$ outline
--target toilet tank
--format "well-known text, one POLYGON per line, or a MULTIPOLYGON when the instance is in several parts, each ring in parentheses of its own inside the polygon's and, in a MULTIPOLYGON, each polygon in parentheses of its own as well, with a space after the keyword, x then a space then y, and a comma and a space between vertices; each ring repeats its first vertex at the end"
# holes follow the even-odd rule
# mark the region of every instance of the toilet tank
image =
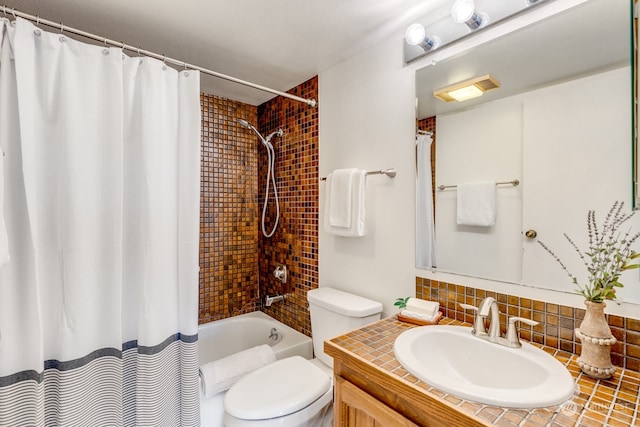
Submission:
POLYGON ((309 304, 312 332, 312 338, 315 356, 328 366, 333 367, 333 359, 324 352, 323 346, 325 340, 330 339, 373 322, 379 320, 383 307, 381 303, 349 293, 328 287, 324 287, 308 291, 307 296, 309 304))

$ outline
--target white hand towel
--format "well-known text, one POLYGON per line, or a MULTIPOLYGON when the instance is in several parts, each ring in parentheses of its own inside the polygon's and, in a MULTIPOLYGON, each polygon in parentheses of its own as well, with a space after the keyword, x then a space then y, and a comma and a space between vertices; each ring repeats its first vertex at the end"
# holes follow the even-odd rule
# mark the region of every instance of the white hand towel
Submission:
POLYGON ((272 348, 268 345, 264 344, 259 346, 244 350, 226 357, 210 362, 200 366, 200 375, 203 391, 206 397, 210 397, 220 392, 228 389, 241 378, 248 373, 275 361, 276 357, 272 348))
POLYGON ((358 169, 339 169, 328 175, 326 185, 328 189, 329 199, 329 224, 333 227, 338 227, 347 228, 351 227, 352 221, 352 208, 353 186, 353 178, 358 169))
POLYGON ((497 208, 496 185, 495 181, 481 181, 483 182, 463 183, 457 185, 457 225, 492 226, 495 224, 497 208))
POLYGON ((437 312, 436 313, 432 315, 413 311, 405 309, 401 311, 402 316, 404 316, 410 318, 424 321, 431 322, 436 318, 437 312))
POLYGON ((329 174, 327 178, 327 185, 325 195, 324 224, 324 229, 329 233, 340 236, 351 237, 359 237, 365 235, 365 206, 366 184, 366 171, 362 170, 355 170, 352 181, 351 200, 350 210, 351 220, 349 227, 343 227, 333 226, 330 222, 332 198, 331 194, 332 190, 330 183, 333 174, 329 174))
POLYGON ((416 313, 420 313, 428 316, 432 318, 435 317, 438 312, 439 308, 439 303, 436 301, 428 301, 415 298, 409 298, 406 304, 406 310, 416 313))

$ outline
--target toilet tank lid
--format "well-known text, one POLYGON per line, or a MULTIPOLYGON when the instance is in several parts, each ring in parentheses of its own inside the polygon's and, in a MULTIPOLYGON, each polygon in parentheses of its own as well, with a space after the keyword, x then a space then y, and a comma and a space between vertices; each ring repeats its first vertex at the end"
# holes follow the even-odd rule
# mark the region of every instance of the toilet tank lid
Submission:
POLYGON ((383 308, 382 304, 376 301, 332 288, 328 287, 323 287, 308 291, 307 296, 309 303, 323 308, 336 313, 352 317, 364 317, 380 313, 383 308))

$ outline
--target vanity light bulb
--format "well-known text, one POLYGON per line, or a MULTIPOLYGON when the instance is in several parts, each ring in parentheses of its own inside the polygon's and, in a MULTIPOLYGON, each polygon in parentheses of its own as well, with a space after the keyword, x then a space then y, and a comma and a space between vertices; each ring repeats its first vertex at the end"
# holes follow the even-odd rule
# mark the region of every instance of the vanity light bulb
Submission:
POLYGON ((414 23, 407 28, 405 35, 405 39, 408 44, 413 46, 418 45, 424 41, 426 33, 424 26, 418 23, 414 23))
POLYGON ((441 39, 436 36, 430 37, 426 35, 426 31, 423 25, 416 23, 409 26, 405 34, 405 39, 408 44, 414 46, 420 46, 426 53, 438 47, 441 43, 441 39))
POLYGON ((472 31, 484 26, 488 24, 489 18, 487 14, 475 12, 474 0, 458 0, 452 5, 451 15, 455 22, 460 23, 464 23, 472 31))
POLYGON ((473 0, 458 0, 453 4, 451 13, 454 20, 458 23, 465 23, 472 18, 475 12, 475 6, 473 0))

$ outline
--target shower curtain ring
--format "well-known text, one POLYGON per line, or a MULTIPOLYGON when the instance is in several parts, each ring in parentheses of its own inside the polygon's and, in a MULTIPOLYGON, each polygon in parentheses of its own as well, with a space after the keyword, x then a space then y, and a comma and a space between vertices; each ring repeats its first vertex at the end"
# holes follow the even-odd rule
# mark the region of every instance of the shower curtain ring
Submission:
POLYGON ((38 26, 39 28, 40 18, 38 14, 36 17, 36 26, 38 26))
POLYGON ((12 13, 14 17, 14 19, 17 19, 17 16, 15 12, 15 8, 12 8, 12 13))
POLYGON ((64 25, 61 21, 60 23, 60 33, 61 35, 64 31, 64 25))
POLYGON ((163 57, 162 62, 166 64, 166 54, 163 54, 163 57))
POLYGON ((3 13, 5 17, 7 16, 6 9, 6 5, 3 5, 3 13))

